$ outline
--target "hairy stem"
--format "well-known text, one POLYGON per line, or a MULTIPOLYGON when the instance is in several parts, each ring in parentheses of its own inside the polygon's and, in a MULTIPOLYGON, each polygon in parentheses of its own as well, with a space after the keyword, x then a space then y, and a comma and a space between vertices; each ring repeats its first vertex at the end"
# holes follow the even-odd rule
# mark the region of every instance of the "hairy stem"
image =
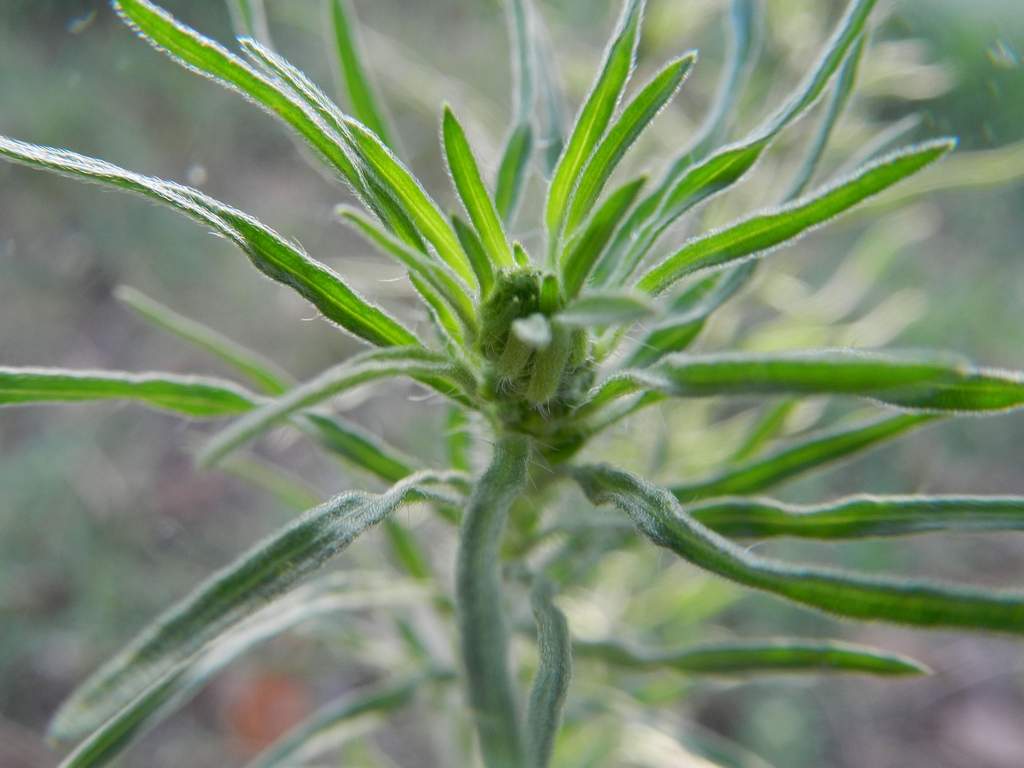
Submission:
POLYGON ((474 717, 485 764, 490 768, 521 768, 523 761, 522 735, 516 699, 508 663, 508 632, 502 608, 500 547, 509 509, 525 485, 529 446, 527 438, 520 436, 504 436, 496 445, 491 464, 480 479, 467 505, 463 519, 456 571, 456 589, 459 626, 469 703, 474 717))

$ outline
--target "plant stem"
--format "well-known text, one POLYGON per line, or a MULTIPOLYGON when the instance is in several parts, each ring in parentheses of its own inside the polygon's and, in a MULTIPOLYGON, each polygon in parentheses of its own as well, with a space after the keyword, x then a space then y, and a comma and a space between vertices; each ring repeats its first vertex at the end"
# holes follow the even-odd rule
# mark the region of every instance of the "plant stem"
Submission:
POLYGON ((509 435, 502 437, 496 445, 491 464, 477 483, 464 514, 456 570, 456 600, 468 697, 476 725, 485 764, 490 768, 521 768, 524 761, 520 720, 508 660, 509 636, 502 607, 500 545, 510 507, 525 486, 529 448, 528 438, 509 435))

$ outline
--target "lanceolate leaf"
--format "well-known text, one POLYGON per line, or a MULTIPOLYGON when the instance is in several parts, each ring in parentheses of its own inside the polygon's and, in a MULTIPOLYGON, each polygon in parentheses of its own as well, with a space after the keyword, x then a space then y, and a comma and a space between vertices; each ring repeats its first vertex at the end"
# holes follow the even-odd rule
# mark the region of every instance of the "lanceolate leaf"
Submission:
POLYGON ((779 449, 761 458, 756 458, 710 477, 671 486, 671 490, 682 502, 689 502, 717 496, 750 494, 765 490, 791 479, 847 458, 924 425, 936 417, 929 414, 908 415, 904 414, 821 434, 815 434, 779 449))
POLYGON ((527 766, 545 768, 549 764, 560 725, 562 712, 572 676, 572 648, 568 625, 564 615, 553 602, 550 585, 539 580, 531 592, 531 602, 537 628, 538 664, 526 712, 526 740, 527 766))
POLYGON ((534 131, 531 123, 523 123, 514 128, 507 141, 498 169, 494 199, 496 210, 507 225, 513 222, 528 174, 529 164, 534 148, 534 131))
POLYGON ((705 159, 692 163, 689 150, 675 162, 658 190, 640 204, 628 223, 631 236, 629 242, 615 243, 614 250, 624 249, 619 260, 620 268, 613 278, 625 281, 641 263, 662 233, 685 212, 735 183, 751 169, 774 139, 783 129, 803 115, 818 99, 864 30, 876 0, 852 0, 818 63, 802 84, 797 88, 785 106, 743 139, 720 149, 705 159))
POLYGON ((32 145, 0 137, 0 156, 31 166, 97 182, 145 196, 174 208, 225 236, 239 247, 259 270, 273 279, 293 288, 311 302, 329 319, 362 339, 379 346, 400 346, 418 343, 416 337, 390 316, 358 295, 331 269, 309 257, 298 247, 254 219, 190 188, 130 172, 108 163, 66 151, 32 145))
POLYGON ((917 675, 929 673, 929 669, 907 657, 864 646, 835 641, 776 640, 711 644, 674 651, 639 650, 613 641, 574 641, 573 650, 579 657, 597 659, 618 667, 646 671, 670 669, 690 675, 747 675, 771 673, 857 673, 885 676, 917 675))
POLYGON ((490 259, 484 249, 477 234, 471 225, 464 221, 457 214, 451 214, 451 221, 455 232, 470 262, 480 288, 481 299, 487 298, 494 283, 494 270, 490 259))
POLYGON ((259 399, 232 382, 207 377, 154 373, 133 374, 124 372, 57 369, 53 368, 20 368, 0 367, 0 406, 23 405, 38 403, 64 403, 106 400, 125 400, 141 402, 154 407, 190 416, 207 418, 233 415, 249 411, 259 399))
POLYGON ((499 215, 482 179, 477 163, 464 132, 451 110, 446 106, 443 118, 443 140, 449 169, 462 202, 475 227, 485 251, 497 269, 506 269, 514 266, 513 255, 499 215))
POLYGON ((748 257, 760 254, 793 239, 809 229, 819 225, 920 170, 951 150, 955 144, 950 139, 926 143, 892 154, 863 168, 850 178, 772 212, 756 215, 722 230, 697 238, 647 272, 637 283, 640 289, 657 295, 686 275, 701 269, 721 266, 748 257))
POLYGON ((116 298, 153 324, 209 352, 244 375, 264 392, 270 394, 281 394, 290 384, 290 377, 264 358, 202 324, 181 315, 130 286, 119 286, 115 291, 116 298))
POLYGON ((344 573, 320 579, 300 588, 259 611, 218 639, 145 691, 92 734, 61 763, 61 768, 95 768, 107 764, 142 734, 179 709, 201 690, 216 674, 257 645, 294 627, 340 611, 421 603, 429 597, 423 588, 411 582, 403 583, 392 578, 387 583, 371 584, 367 579, 363 585, 344 573))
POLYGON ((385 144, 394 147, 392 136, 382 109, 379 105, 373 86, 370 81, 356 37, 355 30, 349 19, 353 15, 349 0, 330 0, 331 28, 341 76, 355 116, 379 137, 385 144))
POLYGON ((630 147, 658 113, 673 97, 682 84, 696 60, 696 52, 690 52, 671 62, 641 90, 639 94, 629 103, 598 145, 583 170, 572 196, 566 223, 566 232, 573 233, 589 213, 618 164, 630 147))
POLYGON ((587 159, 603 136, 632 71, 645 0, 627 0, 617 32, 608 49, 600 72, 579 113, 550 183, 545 211, 545 222, 552 242, 557 242, 560 237, 571 194, 587 159))
POLYGON ((904 408, 929 412, 990 412, 1014 409, 1024 404, 1024 378, 1018 373, 979 368, 946 358, 916 356, 898 357, 887 353, 826 350, 810 352, 789 352, 769 354, 725 354, 672 358, 646 371, 628 371, 611 376, 585 407, 589 409, 640 389, 678 397, 702 397, 740 395, 853 395, 904 408))
POLYGON ((577 479, 594 504, 612 503, 625 512, 644 535, 699 567, 736 582, 817 609, 846 617, 928 627, 952 627, 1024 634, 1024 594, 948 585, 924 580, 904 581, 886 577, 870 577, 827 568, 791 565, 757 555, 734 544, 696 522, 668 492, 624 472, 604 467, 587 467, 574 471, 577 479))
POLYGON ((484 760, 488 766, 524 766, 522 730, 508 661, 508 636, 502 604, 500 544, 510 507, 525 487, 530 448, 527 438, 508 435, 497 444, 490 466, 479 480, 464 512, 456 570, 456 586, 459 628, 470 710, 475 720, 484 760))
POLYGON ((351 543, 360 533, 382 521, 401 504, 431 493, 430 486, 448 481, 445 475, 425 473, 412 476, 382 495, 354 492, 346 492, 311 510, 199 585, 189 596, 163 614, 85 682, 64 702, 50 726, 53 737, 63 740, 75 739, 97 728, 148 689, 161 682, 225 632, 267 605, 268 601, 285 592, 351 543))
POLYGON ((699 522, 725 536, 747 538, 792 537, 833 540, 854 539, 881 536, 896 536, 940 532, 1024 530, 1024 497, 1002 496, 879 496, 860 495, 816 505, 791 505, 768 499, 724 498, 690 507, 688 512, 699 522))
POLYGON ((599 263, 606 251, 606 247, 616 229, 635 200, 646 181, 646 177, 642 176, 625 183, 610 194, 594 213, 583 229, 567 243, 563 259, 562 272, 565 293, 567 297, 573 298, 580 292, 596 266, 600 267, 599 263))
POLYGON ((318 118, 272 80, 257 71, 219 44, 177 20, 166 11, 148 0, 114 0, 114 7, 131 27, 139 32, 156 47, 166 52, 189 69, 209 77, 238 92, 286 122, 342 175, 356 191, 363 189, 356 168, 342 145, 318 118))
POLYGON ((450 679, 451 673, 438 671, 422 674, 397 682, 357 689, 338 700, 327 704, 286 734, 250 763, 246 768, 285 768, 296 765, 296 761, 306 762, 327 750, 337 746, 340 740, 335 735, 341 725, 362 719, 368 716, 384 714, 398 710, 410 702, 417 691, 428 682, 450 679))
POLYGON ((321 444, 332 452, 342 457, 352 464, 382 480, 392 483, 398 482, 415 471, 412 461, 398 453, 394 448, 387 446, 378 438, 349 423, 314 412, 310 412, 302 417, 299 423, 316 437, 321 444))
POLYGON ((199 459, 203 465, 211 466, 240 445, 250 440, 298 411, 320 403, 341 392, 378 379, 401 377, 443 380, 452 370, 451 364, 444 356, 418 348, 403 348, 365 353, 328 370, 315 378, 292 389, 283 396, 251 412, 214 437, 201 452, 199 459))

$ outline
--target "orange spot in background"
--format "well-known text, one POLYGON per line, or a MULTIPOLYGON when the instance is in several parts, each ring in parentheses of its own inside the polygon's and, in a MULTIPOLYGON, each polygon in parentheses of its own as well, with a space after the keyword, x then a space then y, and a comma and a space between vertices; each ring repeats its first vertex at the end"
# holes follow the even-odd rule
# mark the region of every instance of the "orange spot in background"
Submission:
POLYGON ((232 686, 224 707, 224 715, 230 732, 242 751, 248 755, 253 755, 268 746, 311 712, 312 698, 307 687, 300 682, 288 676, 274 673, 259 673, 238 679, 232 686))

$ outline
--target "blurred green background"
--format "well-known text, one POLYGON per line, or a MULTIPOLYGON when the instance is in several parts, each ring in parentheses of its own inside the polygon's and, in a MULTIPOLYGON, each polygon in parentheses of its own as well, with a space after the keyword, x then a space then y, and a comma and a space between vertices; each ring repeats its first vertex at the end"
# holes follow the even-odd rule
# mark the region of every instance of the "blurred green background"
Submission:
MULTIPOLYGON (((158 610, 292 513, 226 474, 198 472, 189 458, 200 429, 140 408, 109 406, 6 410, 0 416, 0 761, 4 768, 57 764, 41 737, 47 718, 69 690, 158 610)), ((377 260, 332 220, 331 210, 346 194, 312 170, 281 128, 243 100, 178 68, 132 36, 101 1, 7 0, 0 4, 0 134, 79 150, 149 174, 184 180, 265 220, 414 322, 395 268, 377 260)), ((310 376, 356 349, 294 296, 259 276, 232 248, 181 218, 138 200, 0 164, 0 364, 227 373, 201 354, 146 326, 110 296, 115 285, 130 284, 269 355, 298 376, 310 376)), ((816 679, 647 684, 650 699, 687 692, 653 727, 668 738, 728 737, 775 766, 1015 768, 1024 765, 1022 657, 1019 643, 944 633, 924 634, 871 626, 839 629, 843 635, 912 653, 935 667, 936 676, 912 682, 816 679)), ((906 244, 856 301, 864 321, 835 343, 953 349, 984 363, 1024 369, 1024 183, 937 193, 924 203, 888 213, 906 244)), ((865 75, 855 124, 837 137, 837 150, 853 152, 869 126, 919 112, 921 136, 954 132, 965 150, 988 150, 1024 140, 1024 19, 1018 0, 891 0, 865 75)), ((508 119, 506 38, 500 4, 481 0, 357 0, 369 54, 400 130, 404 152, 431 190, 452 202, 436 142, 439 102, 445 98, 468 117, 475 142, 496 147, 508 119)), ((363 671, 332 651, 329 634, 279 640, 223 675, 189 707, 128 754, 124 766, 219 766, 235 764, 316 702, 361 681, 363 671)), ((1024 493, 1024 414, 936 426, 784 490, 785 499, 806 500, 859 491, 1024 493)), ((814 560, 1014 586, 1024 577, 1024 546, 1012 536, 970 536, 841 546, 773 544, 765 549, 814 560)), ((645 67, 685 48, 700 47, 702 59, 678 105, 660 118, 659 135, 644 148, 651 167, 685 141, 713 89, 721 56, 723 0, 652 0, 643 52, 645 67)), ((633 587, 637 603, 617 612, 665 610, 642 596, 671 575, 689 579, 668 609, 738 632, 824 634, 836 623, 768 600, 743 598, 718 611, 716 584, 663 561, 639 572, 613 560, 604 578, 633 587)), ((808 66, 841 5, 817 0, 770 0, 766 51, 755 77, 747 125, 808 66)), ((855 217, 772 258, 750 298, 752 317, 768 318, 821 287, 851 253, 870 219, 855 217)), ((543 0, 565 78, 576 98, 585 90, 616 10, 611 0, 543 0)), ((434 455, 441 411, 401 388, 387 387, 342 403, 352 417, 410 451, 434 455)), ((268 0, 277 46, 320 82, 332 83, 319 0, 268 0)), ((326 494, 351 485, 344 467, 311 457, 308 444, 280 434, 262 448, 326 494)), ((222 2, 166 1, 166 7, 222 41, 232 36, 222 2)), ((796 346, 817 342, 812 320, 785 314, 753 345, 796 346)), ((384 740, 379 749, 398 765, 417 765, 422 733, 405 743, 384 740)), ((772 159, 742 193, 760 204, 771 199, 772 159)), ((718 321, 704 346, 732 336, 744 315, 718 321)), ((697 472, 701 461, 668 458, 663 475, 697 472)), ((636 421, 615 436, 622 443, 649 428, 636 421)), ((374 563, 376 538, 350 561, 374 563)), ((805 134, 796 130, 779 151, 798 146, 805 134)), ((581 597, 574 618, 585 623, 589 608, 581 597)), ((369 631, 387 616, 361 616, 369 631)))

